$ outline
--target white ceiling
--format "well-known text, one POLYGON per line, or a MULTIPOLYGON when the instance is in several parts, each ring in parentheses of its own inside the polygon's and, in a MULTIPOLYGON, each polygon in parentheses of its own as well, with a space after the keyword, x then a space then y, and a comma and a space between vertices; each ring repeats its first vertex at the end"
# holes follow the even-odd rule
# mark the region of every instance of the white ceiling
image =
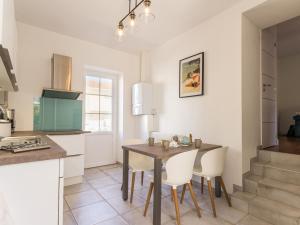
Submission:
POLYGON ((128 11, 128 0, 15 0, 16 14, 17 20, 21 22, 85 40, 132 53, 136 53, 142 50, 148 50, 162 44, 175 36, 188 30, 202 22, 208 18, 213 16, 230 7, 234 4, 243 0, 184 0, 180 1, 168 0, 152 0, 152 6, 151 11, 155 14, 156 18, 154 22, 145 26, 139 26, 138 30, 132 34, 127 34, 123 42, 117 42, 115 36, 115 29, 118 22, 128 11))
POLYGON ((299 54, 300 52, 300 16, 297 17, 284 22, 277 25, 278 41, 278 53, 279 57, 289 56, 290 55, 299 54))

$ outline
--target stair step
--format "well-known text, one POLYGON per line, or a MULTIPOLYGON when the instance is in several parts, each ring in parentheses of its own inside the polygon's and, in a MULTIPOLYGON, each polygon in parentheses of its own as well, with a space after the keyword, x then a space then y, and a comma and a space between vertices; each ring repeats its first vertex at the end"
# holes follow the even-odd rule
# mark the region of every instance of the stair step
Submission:
POLYGON ((296 207, 300 209, 300 186, 292 184, 284 183, 272 179, 266 178, 264 178, 258 182, 258 188, 257 193, 258 195, 266 198, 284 203, 291 206, 296 207))
POLYGON ((249 202, 249 214, 253 216, 266 221, 272 224, 277 225, 299 225, 300 223, 300 212, 299 208, 292 207, 285 204, 258 196, 249 202))
POLYGON ((271 163, 273 162, 264 164, 264 176, 272 179, 277 180, 282 182, 287 183, 298 185, 300 185, 300 164, 298 165, 288 165, 276 163, 271 163))
POLYGON ((249 211, 249 201, 250 201, 256 197, 256 195, 252 193, 246 192, 238 192, 240 191, 233 193, 231 196, 231 202, 233 207, 237 209, 246 213, 250 212, 249 211))
POLYGON ((255 194, 257 193, 258 183, 262 178, 263 180, 263 177, 254 175, 251 175, 247 177, 244 180, 244 191, 247 192, 255 194))
POLYGON ((237 225, 273 225, 269 223, 259 219, 250 215, 247 216, 240 221, 237 225))
POLYGON ((270 162, 276 163, 285 164, 288 162, 289 165, 300 165, 300 155, 290 154, 286 153, 269 151, 263 150, 259 150, 258 153, 258 157, 259 161, 270 162))

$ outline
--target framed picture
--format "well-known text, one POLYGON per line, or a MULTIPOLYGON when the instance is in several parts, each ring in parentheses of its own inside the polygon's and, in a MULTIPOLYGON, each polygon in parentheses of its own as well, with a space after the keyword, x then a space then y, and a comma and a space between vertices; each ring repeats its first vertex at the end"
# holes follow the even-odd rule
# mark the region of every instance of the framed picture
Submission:
POLYGON ((204 52, 202 52, 197 54, 183 59, 179 61, 179 98, 198 96, 204 95, 204 52))

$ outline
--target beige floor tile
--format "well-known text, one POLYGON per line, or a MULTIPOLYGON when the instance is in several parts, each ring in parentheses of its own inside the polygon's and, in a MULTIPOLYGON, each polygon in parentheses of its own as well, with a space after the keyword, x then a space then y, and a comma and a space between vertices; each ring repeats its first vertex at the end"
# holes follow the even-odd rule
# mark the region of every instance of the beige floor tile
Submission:
POLYGON ((87 183, 81 183, 79 184, 78 184, 67 186, 64 188, 64 195, 68 195, 77 193, 87 191, 91 189, 91 186, 87 183))
POLYGON ((128 224, 122 217, 118 216, 119 217, 116 217, 112 219, 101 222, 96 224, 97 225, 128 225, 128 224))
MULTIPOLYGON (((216 209, 217 216, 233 224, 235 224, 239 221, 244 217, 246 216, 246 213, 245 213, 233 208, 234 207, 229 207, 225 199, 223 197, 221 198, 217 198, 215 199, 216 209)), ((210 207, 210 212, 212 212, 210 207)))
POLYGON ((82 192, 66 196, 65 195, 65 200, 66 200, 70 208, 73 209, 91 204, 92 204, 100 201, 104 199, 95 191, 93 190, 89 190, 91 191, 82 192))
POLYGON ((136 210, 129 211, 128 213, 122 215, 122 216, 126 221, 128 224, 133 225, 152 225, 152 221, 148 218, 145 218, 140 211, 136 210))
POLYGON ((63 223, 65 225, 77 225, 77 224, 71 212, 64 212, 63 223))
POLYGON ((118 184, 118 182, 112 178, 108 176, 102 178, 100 178, 89 180, 88 181, 88 182, 92 187, 97 189, 116 184, 118 184))
POLYGON ((182 225, 232 225, 232 224, 225 221, 220 218, 219 217, 215 218, 210 214, 204 211, 201 218, 198 217, 196 211, 191 211, 181 217, 181 219, 182 225))
POLYGON ((84 177, 88 180, 99 178, 107 177, 108 175, 99 169, 95 168, 91 168, 93 169, 86 169, 85 172, 84 177))
POLYGON ((119 214, 123 214, 138 207, 140 207, 144 205, 145 204, 145 200, 137 196, 136 195, 133 199, 133 201, 131 205, 128 199, 128 201, 122 201, 124 200, 120 197, 115 198, 111 199, 108 200, 108 202, 119 214))
POLYGON ((122 168, 122 165, 120 164, 109 164, 111 165, 101 166, 97 168, 100 169, 102 171, 108 170, 114 168, 122 168))
POLYGON ((111 185, 96 189, 99 194, 100 192, 100 194, 103 198, 107 200, 109 199, 119 197, 117 198, 122 199, 122 197, 121 184, 113 184, 115 185, 111 185))
POLYGON ((116 211, 107 203, 103 201, 98 203, 79 208, 74 210, 72 210, 74 216, 78 224, 79 225, 93 225, 109 219, 111 219, 117 216, 118 215, 116 211))
MULTIPOLYGON (((171 217, 162 211, 161 214, 161 223, 163 224, 173 219, 171 218, 173 217, 171 217)), ((153 204, 150 204, 148 209, 147 212, 147 217, 151 222, 153 218, 153 204)), ((142 205, 144 206, 138 208, 138 209, 141 213, 143 216, 145 205, 142 205)))
POLYGON ((64 198, 63 203, 63 211, 65 212, 70 210, 70 209, 66 201, 65 200, 64 198))
MULTIPOLYGON (((166 213, 167 215, 171 216, 172 219, 176 218, 176 215, 174 203, 172 202, 170 197, 167 197, 162 199, 162 212, 166 213)), ((183 215, 192 210, 193 209, 192 205, 186 202, 182 202, 184 203, 179 205, 180 214, 183 215)))
POLYGON ((116 174, 123 173, 122 167, 113 167, 115 168, 110 168, 103 170, 106 174, 111 175, 116 174))
POLYGON ((252 216, 249 215, 247 216, 240 221, 237 225, 271 225, 271 224, 264 221, 258 219, 252 216))

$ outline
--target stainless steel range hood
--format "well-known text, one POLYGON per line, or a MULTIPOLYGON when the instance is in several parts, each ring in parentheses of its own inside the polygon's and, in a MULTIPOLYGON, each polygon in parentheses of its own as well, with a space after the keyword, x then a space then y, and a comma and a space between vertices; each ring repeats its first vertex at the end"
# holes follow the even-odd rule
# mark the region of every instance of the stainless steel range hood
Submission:
POLYGON ((57 54, 53 54, 52 60, 51 83, 51 88, 44 88, 42 93, 42 97, 52 98, 73 99, 73 100, 77 99, 82 92, 76 91, 72 91, 71 89, 72 75, 72 58, 70 57, 57 54))

